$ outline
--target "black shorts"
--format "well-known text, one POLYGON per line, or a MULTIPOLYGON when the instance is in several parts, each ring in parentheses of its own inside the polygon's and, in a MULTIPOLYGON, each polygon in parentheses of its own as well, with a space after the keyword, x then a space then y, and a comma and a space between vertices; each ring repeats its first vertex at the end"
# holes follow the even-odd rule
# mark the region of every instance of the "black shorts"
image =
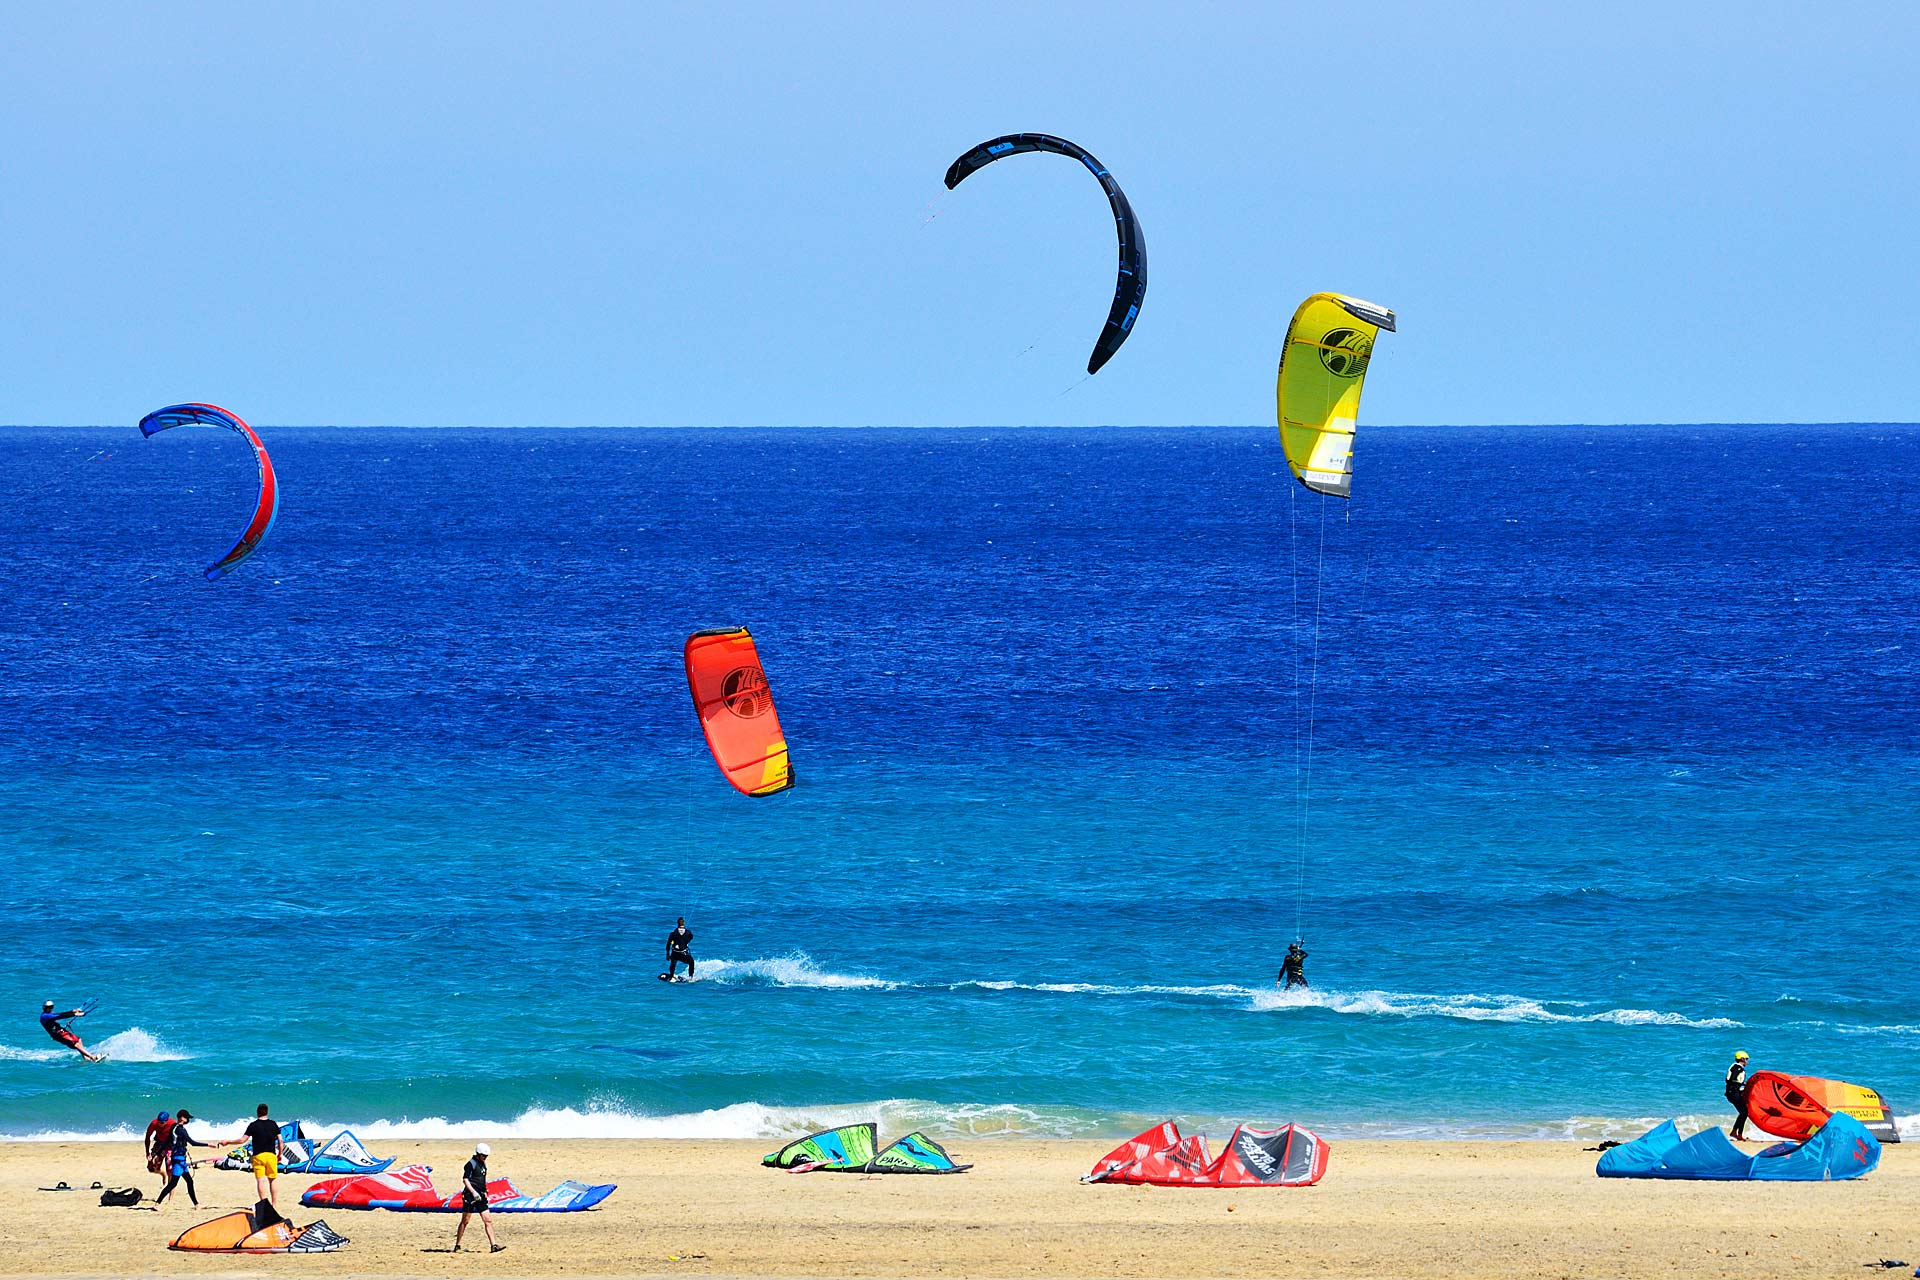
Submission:
POLYGON ((468 1195, 463 1195, 462 1204, 463 1213, 476 1214, 489 1209, 489 1200, 468 1195))

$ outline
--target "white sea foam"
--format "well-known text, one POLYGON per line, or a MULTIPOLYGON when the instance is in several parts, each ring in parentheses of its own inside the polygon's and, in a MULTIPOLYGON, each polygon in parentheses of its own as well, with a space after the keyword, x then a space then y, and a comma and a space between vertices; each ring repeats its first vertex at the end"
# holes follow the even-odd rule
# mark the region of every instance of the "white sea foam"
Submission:
MULTIPOLYGON (((329 1134, 348 1127, 367 1144, 403 1140, 614 1139, 775 1140, 850 1123, 875 1120, 889 1135, 921 1128, 940 1135, 974 1137, 1069 1137, 1100 1133, 1111 1126, 1091 1114, 1059 1108, 1032 1108, 1006 1104, 946 1104, 914 1099, 889 1099, 875 1102, 782 1107, 749 1101, 699 1112, 648 1114, 616 1106, 572 1108, 532 1108, 511 1119, 453 1119, 436 1116, 336 1123, 323 1119, 301 1121, 310 1133, 329 1134)), ((136 1130, 121 1125, 110 1130, 86 1132, 52 1130, 0 1136, 0 1140, 41 1142, 132 1141, 140 1137, 136 1130)), ((219 1122, 195 1121, 194 1136, 220 1138, 240 1135, 251 1116, 219 1122)))
POLYGON ((1625 1026, 1679 1026, 1713 1029, 1737 1028, 1744 1024, 1728 1018, 1696 1018, 1674 1012, 1630 1008, 1592 1009, 1581 1002, 1544 1001, 1512 995, 1402 993, 1377 990, 1350 992, 1321 988, 1284 990, 1229 984, 1194 985, 1062 983, 1024 983, 1000 980, 979 980, 951 984, 954 990, 1014 991, 1105 996, 1168 996, 1238 1000, 1257 1012, 1320 1008, 1341 1014, 1404 1017, 1447 1017, 1470 1021, 1564 1023, 1607 1023, 1625 1026))
POLYGON ((698 961, 696 981, 709 981, 729 985, 753 985, 798 988, 847 989, 890 989, 902 984, 867 975, 835 973, 823 969, 805 953, 795 952, 784 956, 740 960, 718 959, 698 961))
POLYGON ((1151 984, 1121 985, 1086 983, 1024 983, 1000 980, 972 980, 951 984, 950 990, 1029 991, 1057 994, 1085 994, 1109 996, 1150 995, 1170 995, 1212 997, 1236 997, 1254 995, 1253 989, 1231 984, 1199 985, 1188 986, 1151 984))
MULTIPOLYGON (((177 1051, 164 1043, 160 1038, 137 1026, 94 1041, 86 1042, 93 1053, 106 1055, 112 1061, 140 1063, 181 1061, 190 1059, 192 1055, 177 1051)), ((17 1048, 0 1044, 0 1061, 55 1061, 69 1059, 81 1063, 79 1055, 71 1049, 50 1044, 45 1048, 17 1048)))
POLYGON ((1348 993, 1327 989, 1299 989, 1291 990, 1250 991, 1251 1007, 1261 1012, 1318 1008, 1349 1015, 1378 1015, 1400 1017, 1443 1017, 1471 1021, 1513 1023, 1603 1023, 1627 1026, 1678 1026, 1713 1029, 1739 1028, 1744 1024, 1728 1018, 1694 1018, 1675 1012, 1625 1008, 1585 1011, 1582 1005, 1571 1002, 1549 1002, 1564 1006, 1560 1010, 1534 999, 1512 995, 1402 993, 1374 990, 1348 993))
MULTIPOLYGON (((1265 1125, 1298 1118, 1329 1140, 1501 1141, 1532 1140, 1593 1142, 1636 1138, 1669 1117, 1580 1115, 1539 1122, 1470 1118, 1335 1122, 1295 1115, 1142 1114, 1006 1104, 947 1104, 915 1099, 890 1099, 864 1103, 781 1106, 745 1102, 703 1111, 673 1114, 644 1114, 615 1106, 526 1110, 511 1120, 432 1117, 359 1121, 344 1125, 324 1119, 302 1119, 309 1132, 327 1135, 349 1127, 379 1154, 380 1144, 413 1141, 644 1139, 786 1141, 800 1134, 870 1120, 889 1136, 920 1129, 948 1142, 1013 1138, 1085 1139, 1091 1143, 1109 1143, 1171 1117, 1189 1132, 1225 1133, 1240 1121, 1265 1125)), ((123 1126, 94 1132, 54 1131, 0 1136, 0 1141, 51 1142, 136 1142, 140 1132, 123 1126)), ((195 1121, 194 1136, 214 1140, 239 1137, 250 1115, 215 1123, 195 1121)), ((1726 1115, 1715 1113, 1674 1116, 1684 1133, 1726 1123, 1726 1115)), ((1899 1120, 1902 1139, 1920 1142, 1920 1115, 1899 1120)))

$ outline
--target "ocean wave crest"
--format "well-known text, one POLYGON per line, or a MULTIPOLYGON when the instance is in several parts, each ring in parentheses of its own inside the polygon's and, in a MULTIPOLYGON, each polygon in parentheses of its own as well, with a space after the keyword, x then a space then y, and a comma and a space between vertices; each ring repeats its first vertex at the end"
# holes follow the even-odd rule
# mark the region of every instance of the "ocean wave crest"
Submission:
MULTIPOLYGON (((347 1127, 369 1145, 382 1141, 643 1139, 787 1141, 802 1134, 872 1120, 888 1135, 921 1129, 941 1137, 1063 1138, 1139 1130, 1139 1117, 1114 1118, 1067 1108, 1030 1107, 1010 1104, 947 1104, 918 1099, 888 1099, 866 1103, 778 1106, 748 1101, 696 1112, 652 1114, 615 1105, 528 1109, 510 1120, 430 1117, 385 1119, 338 1124, 323 1119, 301 1121, 310 1133, 330 1134, 347 1127)), ((1 1136, 4 1140, 37 1142, 136 1141, 140 1135, 130 1127, 92 1132, 54 1130, 1 1136)), ((220 1122, 197 1121, 194 1136, 217 1140, 240 1135, 251 1116, 220 1122)))

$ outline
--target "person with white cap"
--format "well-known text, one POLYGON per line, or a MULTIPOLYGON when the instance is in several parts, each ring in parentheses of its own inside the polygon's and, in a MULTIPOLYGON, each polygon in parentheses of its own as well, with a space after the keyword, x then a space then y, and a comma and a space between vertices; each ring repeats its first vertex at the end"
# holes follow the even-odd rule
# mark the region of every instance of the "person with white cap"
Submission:
POLYGON ((488 1179, 486 1160, 491 1155, 489 1143, 476 1143, 473 1155, 463 1168, 461 1193, 462 1197, 462 1216, 457 1230, 454 1251, 461 1251, 464 1234, 472 1217, 478 1214, 492 1253, 499 1252, 506 1247, 495 1240, 487 1193, 488 1179))
POLYGON ((1730 1137, 1735 1141, 1745 1140, 1746 1136, 1744 1131, 1747 1120, 1747 1087, 1745 1078, 1748 1068, 1749 1054, 1744 1050, 1738 1050, 1726 1074, 1725 1095, 1736 1111, 1737 1117, 1730 1131, 1730 1137))
POLYGON ((82 1007, 60 1012, 55 1012, 55 1001, 46 1000, 40 1015, 40 1025, 57 1042, 75 1050, 90 1062, 104 1062, 104 1056, 89 1051, 79 1037, 66 1024, 69 1020, 85 1016, 86 1008, 82 1007))

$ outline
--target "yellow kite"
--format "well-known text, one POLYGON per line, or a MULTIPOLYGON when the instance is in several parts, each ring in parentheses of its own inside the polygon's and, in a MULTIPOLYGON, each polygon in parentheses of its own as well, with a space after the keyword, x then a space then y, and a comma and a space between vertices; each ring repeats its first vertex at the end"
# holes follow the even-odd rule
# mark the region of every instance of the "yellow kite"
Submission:
POLYGON ((1395 316, 1389 309, 1335 293, 1317 293, 1307 298, 1294 313, 1283 348, 1276 387, 1278 420, 1283 447, 1293 474, 1310 490, 1344 498, 1350 497, 1352 447, 1358 406, 1377 331, 1395 331, 1395 316))

